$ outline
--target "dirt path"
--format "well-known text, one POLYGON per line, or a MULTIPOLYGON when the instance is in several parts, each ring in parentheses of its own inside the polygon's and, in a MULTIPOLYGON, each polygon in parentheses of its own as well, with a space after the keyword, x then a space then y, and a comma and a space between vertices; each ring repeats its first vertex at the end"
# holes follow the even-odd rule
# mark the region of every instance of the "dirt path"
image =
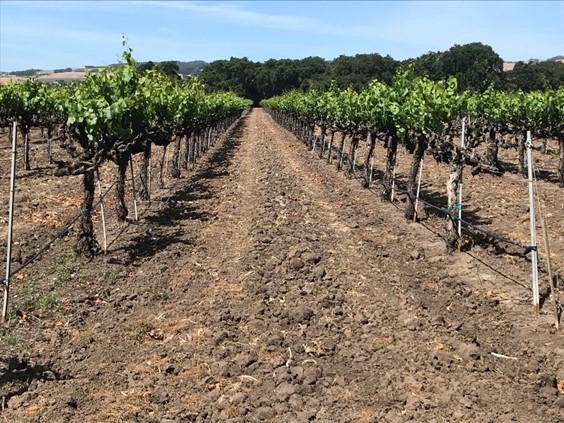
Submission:
POLYGON ((536 317, 530 313, 528 290, 516 289, 506 298, 475 286, 476 276, 491 282, 491 274, 468 255, 445 256, 442 241, 422 226, 406 223, 397 209, 313 157, 300 142, 274 123, 263 110, 254 110, 241 121, 226 142, 216 147, 192 175, 179 183, 176 191, 160 199, 109 258, 101 258, 74 278, 84 283, 68 291, 64 308, 51 320, 40 323, 31 320, 17 327, 17 334, 29 333, 29 352, 16 354, 3 377, 9 398, 2 418, 15 422, 407 422, 562 422, 564 416, 564 366, 563 335, 552 331, 548 311, 536 317), (111 267, 115 278, 97 277, 111 267), (494 357, 492 352, 516 358, 494 357))

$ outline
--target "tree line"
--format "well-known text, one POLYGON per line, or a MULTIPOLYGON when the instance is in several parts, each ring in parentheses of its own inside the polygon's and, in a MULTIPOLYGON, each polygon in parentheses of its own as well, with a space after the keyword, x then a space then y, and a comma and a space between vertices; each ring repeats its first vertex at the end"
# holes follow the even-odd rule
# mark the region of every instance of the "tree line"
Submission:
POLYGON ((264 62, 254 62, 245 57, 241 58, 232 57, 228 60, 217 60, 207 65, 202 71, 199 77, 210 88, 216 90, 230 90, 246 98, 252 99, 256 106, 262 100, 295 89, 306 91, 312 88, 323 90, 329 89, 332 81, 341 89, 351 87, 357 91, 366 88, 373 79, 390 84, 397 70, 411 64, 416 75, 425 76, 434 81, 446 80, 450 75, 456 77, 459 91, 472 90, 483 92, 491 85, 500 90, 515 91, 520 89, 526 92, 547 88, 557 88, 564 85, 564 63, 554 61, 538 62, 518 62, 512 71, 503 72, 504 61, 490 46, 476 42, 463 45, 455 45, 445 52, 430 52, 413 59, 398 61, 388 55, 384 56, 377 53, 350 56, 342 55, 331 61, 318 57, 309 57, 302 59, 271 59, 264 62))

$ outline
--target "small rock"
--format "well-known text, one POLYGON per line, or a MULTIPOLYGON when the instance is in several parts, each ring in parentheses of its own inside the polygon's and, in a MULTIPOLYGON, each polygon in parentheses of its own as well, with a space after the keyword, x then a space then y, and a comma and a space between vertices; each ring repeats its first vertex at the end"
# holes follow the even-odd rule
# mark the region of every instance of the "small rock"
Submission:
POLYGON ((421 258, 421 253, 417 250, 413 250, 410 252, 410 256, 412 260, 419 260, 417 259, 421 258))
POLYGON ((319 377, 320 371, 317 367, 308 367, 304 372, 304 377, 303 384, 306 385, 312 385, 316 383, 319 377))
POLYGON ((319 254, 311 252, 304 252, 301 257, 306 263, 315 264, 319 263, 321 259, 321 257, 319 254))
POLYGON ((310 411, 305 411, 297 413, 297 417, 299 421, 309 422, 314 420, 316 416, 317 412, 312 410, 308 410, 310 411))
POLYGON ((564 408, 564 396, 559 396, 554 403, 554 406, 561 408, 564 408))
POLYGON ((441 316, 435 316, 431 321, 433 325, 438 326, 443 326, 445 323, 445 321, 443 317, 441 316))
POLYGON ((255 414, 256 418, 260 421, 264 421, 270 419, 274 417, 274 412, 272 408, 270 407, 260 407, 256 409, 255 414))
POLYGON ((313 269, 312 273, 314 277, 319 279, 323 278, 326 274, 326 273, 325 269, 321 266, 318 266, 313 269))
POLYGON ((234 361, 237 364, 242 368, 245 368, 256 362, 258 360, 258 356, 257 352, 253 350, 247 353, 242 353, 237 356, 234 361))
POLYGON ((226 331, 220 331, 215 337, 213 341, 216 346, 218 346, 222 344, 225 340, 229 339, 229 333, 226 331))
POLYGON ((266 345, 275 346, 280 346, 284 340, 283 336, 279 334, 276 333, 268 337, 266 341, 266 345))
POLYGON ((308 307, 303 306, 305 307, 300 307, 294 311, 294 317, 295 321, 299 323, 303 323, 308 321, 313 317, 314 313, 314 311, 308 307))
POLYGON ((291 373, 293 374, 297 381, 301 381, 303 378, 304 372, 304 368, 300 366, 296 366, 291 369, 291 373))
POLYGON ((287 400, 287 399, 296 392, 295 387, 288 383, 284 382, 278 386, 275 391, 276 397, 277 395, 278 400, 283 402, 287 400))
POLYGON ((303 406, 303 402, 302 397, 296 394, 293 394, 289 399, 288 403, 291 408, 295 409, 299 409, 303 406))
POLYGON ((12 409, 16 409, 21 407, 25 400, 24 396, 22 395, 18 396, 13 396, 13 397, 9 399, 8 406, 12 409))
POLYGON ((275 368, 274 374, 275 378, 280 381, 287 381, 285 382, 292 380, 292 376, 289 370, 286 366, 281 366, 276 369, 275 368))
POLYGON ((221 395, 218 399, 215 405, 218 410, 223 410, 227 408, 230 404, 228 399, 223 395, 221 395))
POLYGON ((294 259, 290 260, 289 265, 290 269, 295 270, 299 270, 303 268, 305 264, 302 259, 296 258, 292 258, 294 259))
POLYGON ((230 401, 233 405, 237 405, 242 403, 247 397, 247 395, 245 393, 239 392, 230 397, 230 401))
POLYGON ((72 397, 71 397, 67 399, 66 404, 70 407, 74 409, 76 409, 78 404, 76 399, 72 397))
POLYGON ((170 397, 167 391, 162 387, 156 387, 151 396, 153 401, 162 404, 164 404, 168 402, 170 397))
POLYGON ((467 360, 475 360, 480 358, 480 351, 478 346, 472 343, 460 343, 456 348, 457 353, 462 359, 467 360))
POLYGON ((540 391, 541 395, 548 399, 552 399, 556 397, 558 394, 558 389, 553 387, 547 386, 540 389, 540 391))

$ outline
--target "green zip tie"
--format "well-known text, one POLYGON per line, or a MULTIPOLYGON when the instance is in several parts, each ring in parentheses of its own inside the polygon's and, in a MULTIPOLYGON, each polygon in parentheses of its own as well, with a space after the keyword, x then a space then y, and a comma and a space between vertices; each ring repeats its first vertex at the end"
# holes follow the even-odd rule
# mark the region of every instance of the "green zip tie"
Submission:
POLYGON ((449 213, 450 213, 455 210, 460 211, 462 210, 462 205, 461 203, 457 203, 451 207, 449 207, 445 210, 449 213))

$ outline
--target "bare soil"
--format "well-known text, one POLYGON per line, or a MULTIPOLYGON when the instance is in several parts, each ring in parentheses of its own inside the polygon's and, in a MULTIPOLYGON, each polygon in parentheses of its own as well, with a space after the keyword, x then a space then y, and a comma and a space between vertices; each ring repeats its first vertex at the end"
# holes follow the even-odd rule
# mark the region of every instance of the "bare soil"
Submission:
MULTIPOLYGON (((463 253, 447 255, 440 233, 444 218, 424 215, 421 224, 407 223, 397 206, 380 200, 379 189, 364 190, 356 178, 348 179, 307 150, 306 146, 274 123, 265 112, 257 108, 241 119, 187 176, 157 190, 151 204, 142 204, 140 221, 109 222, 113 241, 108 253, 88 261, 72 255, 73 231, 14 279, 12 317, 0 334, 0 415, 8 422, 399 422, 564 422, 564 345, 562 331, 555 331, 551 305, 546 301, 538 315, 531 311, 529 256, 482 243, 463 253)), ((42 143, 36 142, 38 167, 46 169, 20 173, 19 190, 17 240, 25 257, 75 213, 74 202, 80 195, 80 179, 53 178, 42 161, 42 143), (46 209, 59 214, 45 219, 46 209)), ((493 216, 488 229, 523 231, 512 222, 521 222, 527 216, 526 203, 502 205, 491 197, 491 184, 510 181, 497 189, 508 192, 523 181, 483 176, 469 188, 478 217, 485 211, 493 216)), ((7 209, 8 148, 1 142, 1 207, 7 209)), ((546 211, 561 216, 562 190, 547 193, 546 211)), ((562 219, 550 221, 556 242, 562 242, 562 219)), ((443 192, 437 175, 437 188, 426 186, 425 193, 443 192)), ((560 247, 555 246, 555 262, 562 267, 560 247)))

